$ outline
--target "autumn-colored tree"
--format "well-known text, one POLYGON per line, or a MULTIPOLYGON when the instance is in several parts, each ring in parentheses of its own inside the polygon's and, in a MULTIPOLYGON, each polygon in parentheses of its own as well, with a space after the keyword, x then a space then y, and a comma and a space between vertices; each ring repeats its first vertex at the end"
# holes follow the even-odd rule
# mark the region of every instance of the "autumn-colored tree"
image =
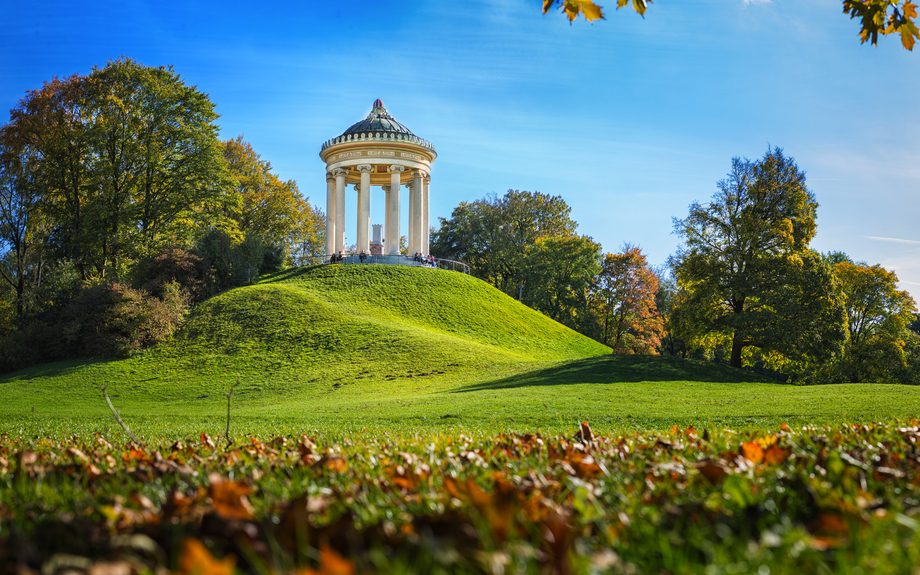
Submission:
POLYGON ((440 225, 431 238, 430 252, 436 257, 461 261, 470 265, 471 273, 510 295, 517 296, 527 248, 541 238, 574 236, 577 223, 570 218, 570 208, 561 197, 534 192, 510 190, 502 198, 493 196, 472 202, 463 202, 454 209, 449 219, 440 218, 440 225))
MULTIPOLYGON (((903 47, 911 51, 916 41, 920 38, 920 30, 917 25, 917 5, 910 0, 843 0, 843 12, 852 18, 860 20, 860 35, 862 44, 868 41, 877 46, 878 35, 900 34, 903 47)), ((573 21, 580 15, 591 22, 600 19, 604 19, 603 8, 591 0, 543 0, 543 14, 547 13, 553 6, 557 6, 569 20, 573 21)), ((652 0, 615 0, 617 9, 631 4, 635 11, 643 16, 652 0)))
POLYGON ((664 332, 663 321, 657 310, 656 297, 658 290, 658 279, 647 263, 646 257, 639 247, 626 244, 620 253, 609 253, 605 255, 601 272, 596 279, 591 296, 591 306, 595 327, 589 334, 598 341, 611 347, 615 353, 656 355, 664 332))
POLYGON ((564 325, 580 331, 587 321, 588 297, 593 280, 601 270, 601 245, 588 236, 572 236, 540 238, 526 248, 522 270, 520 292, 522 302, 564 325))
POLYGON ((851 382, 897 382, 917 375, 906 375, 907 361, 905 354, 905 341, 914 336, 907 327, 914 320, 915 302, 907 291, 898 290, 896 274, 878 265, 843 261, 833 266, 844 294, 848 324, 848 336, 844 355, 835 363, 832 373, 836 380, 851 382))
POLYGON ((284 259, 293 264, 293 256, 298 255, 298 261, 313 261, 306 257, 324 251, 324 247, 317 251, 317 247, 325 243, 325 228, 317 223, 325 219, 320 210, 311 207, 307 199, 302 196, 294 180, 282 181, 272 170, 271 164, 254 151, 251 145, 240 137, 222 143, 222 151, 235 184, 231 192, 241 199, 228 216, 235 224, 235 229, 230 231, 231 235, 240 239, 244 236, 258 237, 267 242, 282 245, 284 249, 284 259))
POLYGON ((735 158, 728 179, 719 182, 719 190, 709 204, 692 203, 688 218, 674 222, 675 232, 687 242, 670 261, 679 286, 687 295, 674 307, 687 339, 726 338, 731 342, 730 365, 741 368, 744 349, 750 346, 765 354, 778 354, 790 360, 825 360, 838 353, 846 337, 843 302, 830 266, 807 246, 816 230, 815 216, 817 204, 794 160, 775 147, 757 162, 735 158))

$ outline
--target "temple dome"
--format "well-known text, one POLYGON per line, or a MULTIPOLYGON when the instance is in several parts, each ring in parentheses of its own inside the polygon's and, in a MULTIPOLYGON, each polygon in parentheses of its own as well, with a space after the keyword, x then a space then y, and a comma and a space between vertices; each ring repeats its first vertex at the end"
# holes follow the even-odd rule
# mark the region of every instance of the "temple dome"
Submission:
POLYGON ((343 133, 342 136, 365 134, 369 135, 380 132, 401 134, 411 136, 415 136, 409 129, 395 120, 387 111, 381 99, 376 99, 373 104, 373 108, 367 118, 354 124, 343 133))

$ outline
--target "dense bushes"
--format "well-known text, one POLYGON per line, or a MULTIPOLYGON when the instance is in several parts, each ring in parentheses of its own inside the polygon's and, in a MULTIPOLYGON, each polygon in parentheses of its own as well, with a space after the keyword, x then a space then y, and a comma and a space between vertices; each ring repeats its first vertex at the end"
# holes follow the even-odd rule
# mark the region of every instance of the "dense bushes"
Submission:
POLYGON ((247 235, 241 242, 235 243, 228 233, 219 229, 213 229, 199 239, 193 252, 210 262, 213 275, 209 288, 209 295, 234 287, 255 282, 261 274, 280 270, 284 260, 284 249, 255 235, 247 235))
POLYGON ((214 275, 209 260, 180 248, 167 248, 157 254, 141 260, 134 269, 134 276, 133 287, 143 290, 157 297, 163 298, 167 286, 171 283, 175 283, 187 292, 191 302, 195 303, 207 297, 208 292, 214 281, 214 275))
POLYGON ((166 339, 175 332, 183 315, 188 308, 188 297, 176 282, 171 282, 162 286, 162 297, 153 297, 145 292, 117 283, 109 283, 86 286, 64 310, 59 321, 60 336, 68 356, 103 356, 126 357, 166 339))
POLYGON ((0 341, 0 371, 11 371, 43 362, 81 357, 127 357, 167 339, 177 330, 190 302, 188 294, 178 283, 171 281, 160 286, 160 298, 119 283, 97 283, 84 286, 52 322, 35 320, 0 341))
POLYGON ((12 315, 0 308, 0 372, 7 372, 44 362, 83 357, 127 357, 167 339, 179 329, 183 317, 190 306, 223 290, 255 282, 261 273, 279 270, 283 263, 283 248, 250 235, 241 242, 234 242, 228 233, 214 229, 200 239, 194 252, 175 247, 167 248, 138 262, 131 274, 131 285, 115 281, 80 284, 67 266, 49 276, 49 281, 38 294, 41 301, 32 306, 35 312, 14 331, 12 325, 5 328, 4 317, 12 315))

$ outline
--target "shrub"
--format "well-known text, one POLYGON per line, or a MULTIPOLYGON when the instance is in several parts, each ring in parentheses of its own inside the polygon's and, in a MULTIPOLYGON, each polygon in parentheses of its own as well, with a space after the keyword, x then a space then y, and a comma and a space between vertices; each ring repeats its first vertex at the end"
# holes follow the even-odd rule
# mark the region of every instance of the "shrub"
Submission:
POLYGON ((61 341, 58 331, 42 321, 33 321, 18 331, 12 333, 0 340, 0 374, 21 369, 43 362, 53 361, 63 359, 61 341))
POLYGON ((213 274, 210 262, 205 258, 180 248, 172 247, 163 250, 157 254, 141 260, 135 267, 133 286, 161 299, 164 297, 166 286, 171 283, 175 283, 187 292, 192 303, 200 301, 207 296, 208 288, 213 282, 213 274))
POLYGON ((167 339, 178 329, 181 320, 188 307, 188 297, 175 281, 163 285, 163 299, 152 297, 144 291, 116 283, 104 283, 86 286, 63 310, 59 325, 59 335, 66 346, 69 355, 127 357, 167 339))
POLYGON ((211 280, 208 289, 210 295, 233 286, 233 261, 232 254, 233 242, 231 237, 226 231, 218 229, 212 229, 203 236, 199 238, 193 251, 197 255, 209 261, 211 265, 211 280))

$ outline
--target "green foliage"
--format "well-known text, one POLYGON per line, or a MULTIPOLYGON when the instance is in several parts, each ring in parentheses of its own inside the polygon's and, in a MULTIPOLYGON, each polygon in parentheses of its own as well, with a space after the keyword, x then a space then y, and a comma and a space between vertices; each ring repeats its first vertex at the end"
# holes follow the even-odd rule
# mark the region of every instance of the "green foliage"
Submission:
POLYGON ((601 270, 601 246, 588 236, 574 236, 540 238, 526 248, 520 277, 523 284, 522 293, 522 302, 562 324, 582 332, 588 322, 589 293, 594 279, 601 270))
POLYGON ((670 261, 679 285, 685 293, 673 312, 672 329, 678 328, 678 335, 708 346, 717 341, 731 340, 731 366, 741 367, 746 347, 755 346, 762 357, 781 362, 773 353, 791 361, 826 360, 838 353, 845 338, 845 313, 833 273, 820 255, 807 248, 815 232, 817 203, 805 184, 804 173, 776 147, 756 162, 734 158, 728 180, 719 181, 719 191, 708 205, 692 204, 688 218, 674 221, 675 230, 687 243, 670 261))
MULTIPOLYGON (((318 262, 309 261, 315 254, 324 252, 325 236, 324 217, 319 208, 311 207, 307 199, 302 196, 294 180, 283 181, 272 172, 271 164, 254 151, 251 145, 240 136, 235 139, 222 142, 222 151, 236 185, 228 192, 238 197, 239 201, 228 215, 235 227, 230 231, 232 236, 259 238, 281 250, 272 257, 280 257, 285 262, 292 262, 296 254, 299 264, 318 262)), ((280 264, 266 265, 273 271, 281 268, 280 264)))
POLYGON ((98 283, 87 286, 64 308, 57 327, 59 332, 65 356, 79 356, 127 357, 166 340, 177 330, 188 307, 187 296, 176 283, 172 282, 162 287, 162 298, 151 297, 144 292, 118 283, 98 283))
POLYGON ((209 261, 182 248, 170 247, 162 250, 155 254, 142 259, 133 269, 133 287, 143 290, 156 297, 163 297, 168 284, 174 283, 187 292, 192 303, 200 302, 206 295, 210 286, 213 282, 213 274, 209 261))
POLYGON ((912 337, 908 327, 914 319, 915 304, 908 292, 897 289, 897 276, 878 265, 843 261, 835 265, 835 273, 840 282, 845 299, 848 324, 848 336, 844 355, 829 367, 827 376, 830 380, 856 382, 917 382, 918 372, 913 372, 908 367, 905 349, 906 342, 912 337))
POLYGON ((30 172, 42 194, 42 211, 53 227, 51 240, 58 257, 74 260, 83 278, 121 275, 135 260, 178 238, 186 239, 202 214, 201 205, 217 199, 230 181, 220 154, 214 107, 205 94, 187 86, 171 68, 149 68, 124 57, 97 68, 87 77, 74 76, 64 81, 55 80, 30 93, 11 113, 10 131, 16 154, 30 160, 30 172))
POLYGON ((904 48, 911 51, 916 41, 920 36, 920 29, 916 26, 917 6, 909 0, 843 0, 843 11, 852 19, 859 18, 861 26, 860 31, 861 44, 871 40, 873 46, 877 45, 878 35, 899 34, 904 48))
POLYGON ((430 250, 435 257, 462 261, 470 266, 472 274, 510 295, 517 296, 527 248, 542 238, 573 236, 577 225, 569 216, 571 210, 561 197, 526 191, 509 190, 502 198, 493 196, 472 202, 463 202, 454 209, 449 219, 441 218, 439 227, 431 237, 430 250))

